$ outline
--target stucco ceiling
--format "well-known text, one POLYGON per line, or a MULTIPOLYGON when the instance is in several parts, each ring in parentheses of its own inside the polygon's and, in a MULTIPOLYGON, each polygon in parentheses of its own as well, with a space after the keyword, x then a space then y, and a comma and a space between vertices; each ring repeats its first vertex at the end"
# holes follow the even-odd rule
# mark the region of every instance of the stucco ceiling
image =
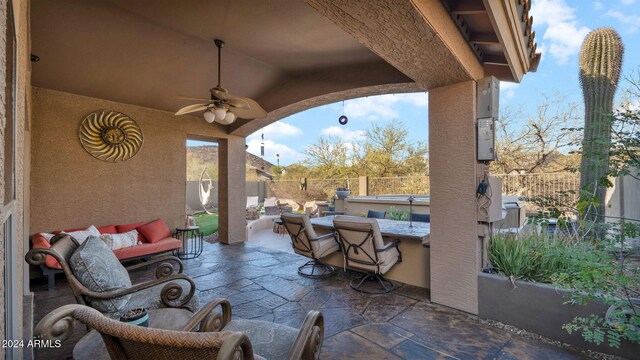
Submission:
MULTIPOLYGON (((165 110, 174 111, 190 102, 174 98, 178 95, 208 97, 208 89, 216 84, 217 54, 212 38, 221 38, 228 44, 223 48, 222 83, 234 94, 260 99, 274 87, 299 74, 363 64, 387 64, 359 42, 300 0, 193 0, 185 1, 163 0, 58 1, 32 0, 31 7, 32 52, 42 59, 33 65, 33 85, 165 110)), ((398 81, 411 82, 408 78, 396 71, 398 81)))
MULTIPOLYGON (((222 62, 222 83, 232 94, 254 98, 271 114, 288 114, 306 107, 353 97, 380 93, 424 90, 492 75, 504 80, 519 81, 527 71, 534 70, 539 60, 528 14, 531 2, 510 0, 423 0, 183 0, 31 0, 32 52, 42 59, 33 66, 32 83, 36 86, 174 112, 193 101, 179 100, 175 96, 208 97, 208 90, 217 84, 217 58, 213 38, 225 40, 222 62)), ((246 135, 258 125, 242 119, 228 129, 235 134, 246 135)), ((269 115, 269 122, 279 118, 269 115)))

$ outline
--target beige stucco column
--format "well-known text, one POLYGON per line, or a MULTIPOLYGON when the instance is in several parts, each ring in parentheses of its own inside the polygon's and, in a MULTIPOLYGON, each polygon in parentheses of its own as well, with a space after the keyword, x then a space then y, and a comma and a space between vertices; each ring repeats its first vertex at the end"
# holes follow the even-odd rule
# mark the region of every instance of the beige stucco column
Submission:
POLYGON ((476 189, 476 174, 477 170, 475 124, 476 102, 476 81, 464 81, 456 84, 429 90, 429 130, 431 197, 431 234, 430 238, 431 248, 431 300, 437 303, 477 314, 477 272, 480 268, 481 250, 477 232, 476 189))
POLYGON ((232 136, 219 141, 219 235, 219 241, 228 244, 243 242, 246 238, 246 222, 245 217, 246 195, 246 168, 245 137, 232 136))

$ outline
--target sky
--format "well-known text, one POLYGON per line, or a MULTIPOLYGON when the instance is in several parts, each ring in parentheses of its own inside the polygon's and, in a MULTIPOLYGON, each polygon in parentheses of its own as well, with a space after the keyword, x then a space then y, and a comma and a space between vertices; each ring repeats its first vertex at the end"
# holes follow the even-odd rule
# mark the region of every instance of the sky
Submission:
MULTIPOLYGON (((640 6, 640 0, 532 0, 531 12, 538 48, 542 56, 537 72, 526 74, 520 84, 501 82, 500 109, 511 108, 519 110, 520 118, 513 120, 524 126, 528 114, 534 114, 538 104, 544 100, 544 96, 552 97, 559 95, 566 97, 566 101, 582 102, 581 88, 578 79, 578 54, 583 40, 590 30, 605 26, 613 27, 621 35, 625 48, 622 75, 628 75, 640 67, 640 6)), ((276 154, 280 154, 280 165, 289 165, 305 159, 305 149, 318 140, 321 135, 351 143, 361 140, 366 130, 374 123, 384 125, 390 121, 401 121, 408 131, 410 141, 428 141, 428 97, 426 93, 408 94, 393 94, 367 97, 318 107, 290 116, 264 128, 265 159, 276 164, 276 154), (338 123, 338 118, 344 114, 350 119, 344 127, 338 123)), ((259 156, 262 130, 247 137, 248 151, 259 156)), ((621 79, 620 87, 625 80, 621 79)))

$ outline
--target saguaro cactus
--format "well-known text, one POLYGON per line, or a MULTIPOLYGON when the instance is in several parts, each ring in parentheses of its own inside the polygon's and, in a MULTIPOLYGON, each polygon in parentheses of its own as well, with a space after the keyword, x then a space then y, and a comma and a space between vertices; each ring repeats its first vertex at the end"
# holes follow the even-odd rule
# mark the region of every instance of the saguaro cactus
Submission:
POLYGON ((580 80, 583 92, 585 111, 584 138, 583 143, 583 155, 581 163, 581 176, 580 181, 581 189, 596 194, 600 205, 595 209, 591 209, 585 216, 586 219, 604 222, 605 198, 605 187, 600 185, 599 180, 608 172, 609 152, 609 146, 611 139, 611 116, 614 96, 618 85, 624 49, 621 39, 617 32, 612 28, 604 27, 591 31, 584 40, 581 48, 579 61, 580 69, 580 80))

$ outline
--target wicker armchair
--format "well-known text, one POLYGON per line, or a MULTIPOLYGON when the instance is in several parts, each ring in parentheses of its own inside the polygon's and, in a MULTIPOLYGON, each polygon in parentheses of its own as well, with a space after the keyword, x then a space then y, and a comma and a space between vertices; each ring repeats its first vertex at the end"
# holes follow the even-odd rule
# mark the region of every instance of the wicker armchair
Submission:
MULTIPOLYGON (((76 239, 66 234, 58 234, 50 240, 52 245, 49 249, 40 248, 30 250, 26 255, 25 260, 32 265, 44 264, 47 255, 53 256, 60 264, 78 304, 89 305, 92 300, 111 300, 120 298, 124 296, 131 295, 128 301, 127 308, 143 307, 150 309, 162 307, 175 308, 185 308, 193 312, 198 308, 195 284, 192 279, 183 274, 184 265, 179 259, 173 256, 162 256, 137 264, 125 267, 127 272, 152 265, 158 264, 155 274, 156 279, 132 285, 128 288, 110 291, 97 292, 88 288, 74 275, 69 264, 70 258, 80 246, 76 239)), ((113 317, 121 316, 122 311, 106 314, 113 317)))
POLYGON ((300 330, 281 325, 257 320, 231 320, 231 306, 227 300, 219 299, 211 302, 197 313, 179 330, 169 330, 150 328, 126 324, 106 317, 94 309, 81 305, 66 305, 47 314, 35 327, 34 336, 39 339, 52 341, 68 339, 73 333, 74 319, 100 333, 111 359, 216 359, 220 360, 233 359, 272 359, 319 359, 324 333, 323 315, 317 311, 309 311, 300 330), (222 312, 214 311, 220 305, 222 312))

